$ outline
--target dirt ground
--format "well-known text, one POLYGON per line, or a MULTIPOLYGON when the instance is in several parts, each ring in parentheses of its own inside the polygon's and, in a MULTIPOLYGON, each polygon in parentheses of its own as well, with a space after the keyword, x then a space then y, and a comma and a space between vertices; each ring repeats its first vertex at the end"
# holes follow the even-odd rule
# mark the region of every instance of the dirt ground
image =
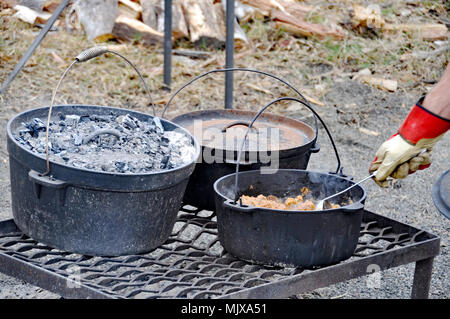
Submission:
MULTIPOLYGON (((395 132, 415 101, 430 90, 445 69, 450 55, 448 51, 423 59, 415 57, 414 52, 431 51, 440 45, 436 43, 419 41, 410 35, 401 34, 391 38, 359 35, 349 29, 349 38, 345 42, 299 38, 294 38, 287 34, 274 33, 264 24, 255 20, 246 30, 251 47, 238 50, 236 56, 236 66, 255 68, 283 77, 300 90, 325 104, 313 106, 326 122, 336 142, 345 172, 357 180, 366 176, 370 162, 380 144, 395 132), (397 80, 400 88, 395 92, 389 92, 372 87, 352 79, 356 72, 367 67, 377 76, 397 80)), ((433 150, 433 164, 429 169, 415 174, 387 189, 382 189, 370 181, 365 184, 368 194, 366 205, 367 209, 436 234, 441 237, 441 253, 435 260, 430 292, 430 298, 450 298, 449 220, 438 213, 431 199, 431 187, 439 176, 449 168, 450 136, 445 136, 433 150)), ((51 92, 64 68, 77 53, 93 44, 86 41, 83 35, 71 35, 62 29, 48 35, 6 94, 0 96, 0 126, 4 128, 0 140, 0 220, 11 219, 8 155, 6 147, 5 127, 9 119, 21 111, 49 104, 51 92)), ((79 103, 118 106, 151 113, 145 93, 133 72, 114 56, 106 56, 76 67, 65 81, 57 98, 57 103, 79 103)), ((297 298, 409 298, 414 268, 412 264, 382 272, 381 288, 368 288, 364 277, 297 296, 297 298)), ((6 15, 0 17, 0 84, 4 81, 39 30, 6 15)), ((234 108, 256 110, 271 100, 281 96, 293 96, 292 92, 273 81, 251 74, 235 74, 234 108)), ((162 89, 162 55, 159 47, 149 48, 137 44, 121 46, 110 42, 143 71, 159 110, 170 93, 162 89)), ((223 107, 223 76, 215 76, 204 80, 180 94, 169 111, 169 117, 192 110, 223 107)), ((224 55, 223 51, 211 51, 208 60, 197 60, 175 56, 173 62, 173 89, 177 88, 192 77, 208 70, 223 67, 224 55)), ((394 2, 394 12, 383 6, 385 17, 417 21, 437 21, 433 10, 441 13, 445 8, 443 2, 431 2, 431 7, 424 4, 402 6, 394 2), (405 8, 412 12, 408 18, 394 13, 405 8)), ((58 298, 54 294, 10 277, 0 274, 0 298, 58 298)), ((336 162, 324 130, 319 133, 320 153, 312 155, 308 169, 327 171, 335 170, 336 162)), ((279 104, 271 112, 299 119, 311 124, 312 115, 294 103, 279 104)), ((339 5, 352 1, 342 1, 333 8, 322 3, 315 15, 321 14, 328 19, 327 10, 335 13, 332 18, 344 20, 346 13, 339 5)), ((189 47, 185 42, 179 46, 189 47)))

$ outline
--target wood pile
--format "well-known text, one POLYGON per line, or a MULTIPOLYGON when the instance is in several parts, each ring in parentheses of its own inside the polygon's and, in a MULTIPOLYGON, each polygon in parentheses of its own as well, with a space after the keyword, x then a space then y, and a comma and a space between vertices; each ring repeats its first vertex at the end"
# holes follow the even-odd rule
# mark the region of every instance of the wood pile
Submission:
MULTIPOLYGON (((71 31, 76 30, 84 31, 89 41, 102 42, 113 38, 125 41, 137 41, 144 44, 162 43, 164 28, 164 0, 73 0, 70 8, 66 10, 65 27, 71 31)), ((339 25, 314 23, 308 21, 307 17, 315 7, 302 3, 298 0, 235 0, 235 46, 239 48, 248 46, 247 37, 241 26, 252 20, 258 19, 269 22, 274 29, 287 32, 295 36, 325 38, 329 37, 339 40, 345 39, 347 34, 339 25)), ((224 46, 226 33, 225 22, 225 12, 226 0, 172 0, 172 39, 187 39, 198 47, 210 46, 219 48, 224 46)), ((383 19, 378 6, 372 5, 365 7, 355 4, 351 13, 351 27, 361 33, 371 30, 380 30, 382 34, 404 32, 416 34, 425 40, 438 40, 447 39, 448 31, 445 24, 390 24, 383 19)), ((34 24, 45 23, 61 1, 55 0, 0 0, 0 5, 15 9, 18 19, 34 24)))
MULTIPOLYGON (((74 0, 67 11, 65 21, 66 28, 71 31, 79 29, 84 31, 89 41, 100 42, 114 38, 126 41, 138 41, 144 44, 162 43, 163 39, 164 25, 164 0, 74 0)), ((237 18, 235 24, 235 44, 238 48, 248 46, 248 41, 241 25, 255 19, 261 19, 272 21, 274 28, 288 32, 296 36, 315 36, 322 38, 329 36, 339 39, 345 38, 345 32, 336 26, 332 26, 310 23, 305 20, 306 15, 314 8, 303 4, 295 0, 235 0, 235 13, 237 18)), ((226 30, 225 23, 225 12, 226 0, 172 0, 172 35, 174 40, 183 38, 187 39, 196 46, 205 46, 222 47, 225 43, 226 30)), ((8 0, 3 2, 15 9, 17 18, 32 24, 44 23, 48 20, 60 1, 56 0, 8 0)))

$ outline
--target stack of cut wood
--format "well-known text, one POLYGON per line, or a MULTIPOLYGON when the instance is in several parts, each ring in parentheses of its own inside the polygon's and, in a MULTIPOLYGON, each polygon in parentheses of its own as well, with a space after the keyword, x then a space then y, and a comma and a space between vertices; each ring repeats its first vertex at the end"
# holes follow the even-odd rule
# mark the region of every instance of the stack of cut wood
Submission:
MULTIPOLYGON (((164 0, 74 0, 66 16, 65 22, 68 29, 83 29, 88 39, 99 42, 113 38, 129 41, 138 41, 144 44, 158 43, 163 41, 164 21, 164 0)), ((248 41, 241 25, 253 19, 270 19, 276 29, 283 30, 297 36, 315 36, 322 38, 330 36, 339 39, 345 38, 345 33, 337 27, 311 23, 305 20, 306 15, 314 8, 300 3, 296 0, 235 0, 235 12, 237 19, 235 23, 235 45, 239 48, 247 45, 248 41)), ((172 32, 173 39, 186 38, 196 45, 220 47, 224 45, 226 32, 225 23, 225 12, 226 0, 172 0, 172 32)), ((56 0, 8 0, 18 4, 14 7, 19 18, 30 23, 44 23, 50 16, 60 1, 56 0)))
MULTIPOLYGON (((138 41, 144 44, 159 43, 163 41, 164 22, 164 0, 73 0, 71 7, 66 15, 65 24, 68 29, 83 29, 88 39, 100 42, 113 38, 128 41, 138 41)), ((257 19, 270 20, 275 29, 285 31, 296 36, 314 36, 320 38, 331 37, 335 39, 345 39, 346 33, 336 25, 312 23, 305 18, 314 8, 299 2, 299 0, 235 0, 235 12, 237 19, 235 23, 235 45, 239 48, 247 45, 248 41, 241 26, 251 20, 257 19)), ((196 45, 220 47, 224 45, 226 32, 225 23, 225 12, 226 0, 172 0, 172 33, 173 39, 186 38, 196 45)), ((352 15, 352 26, 361 32, 370 29, 377 29, 385 33, 403 31, 418 34, 424 40, 447 39, 447 27, 443 24, 426 24, 422 25, 408 24, 389 24, 381 16, 379 7, 372 5, 368 7, 354 5, 352 15)), ((1 0, 2 5, 12 7, 16 10, 15 16, 31 24, 46 23, 61 0, 1 0)))

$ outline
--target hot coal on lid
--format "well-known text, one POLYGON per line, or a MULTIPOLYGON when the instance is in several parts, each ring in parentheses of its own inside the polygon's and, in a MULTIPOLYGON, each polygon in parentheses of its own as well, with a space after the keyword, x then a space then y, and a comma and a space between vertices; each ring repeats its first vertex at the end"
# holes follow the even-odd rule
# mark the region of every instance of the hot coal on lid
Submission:
MULTIPOLYGON (((161 171, 179 167, 192 161, 195 155, 195 149, 191 138, 182 132, 174 131, 166 131, 158 118, 142 121, 128 114, 124 115, 117 115, 112 113, 108 115, 98 115, 94 114, 86 116, 60 114, 51 120, 49 130, 49 155, 51 161, 79 168, 97 171, 119 173, 147 173, 161 171)), ((22 124, 15 134, 15 139, 25 148, 39 156, 45 158, 46 128, 45 122, 38 118, 34 118, 30 121, 22 124)))

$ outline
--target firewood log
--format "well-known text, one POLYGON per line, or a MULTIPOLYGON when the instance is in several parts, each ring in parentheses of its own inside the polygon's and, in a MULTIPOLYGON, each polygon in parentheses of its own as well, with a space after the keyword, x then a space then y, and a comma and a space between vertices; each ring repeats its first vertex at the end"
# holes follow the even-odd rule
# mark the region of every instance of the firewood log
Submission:
MULTIPOLYGON (((153 28, 162 33, 164 32, 164 0, 141 0, 142 5, 143 9, 143 22, 153 28)), ((181 4, 182 0, 172 0, 172 36, 176 39, 187 37, 189 36, 188 29, 181 4)))
MULTIPOLYGON (((185 37, 189 37, 188 27, 185 19, 183 10, 182 5, 183 0, 172 0, 172 34, 175 39, 183 38, 185 37)), ((164 32, 164 8, 158 16, 158 32, 164 32)), ((160 0, 162 9, 164 6, 164 0, 160 0)))
POLYGON ((427 41, 444 40, 448 39, 448 30, 445 24, 385 24, 383 28, 383 32, 409 32, 418 36, 422 39, 427 41))
POLYGON ((300 4, 292 0, 239 0, 244 4, 257 8, 263 12, 267 16, 269 16, 272 9, 276 9, 283 12, 287 12, 292 15, 298 17, 303 16, 307 13, 312 10, 312 7, 300 4))
POLYGON ((74 2, 73 7, 86 34, 88 40, 91 41, 99 37, 111 34, 118 12, 118 5, 117 0, 98 0, 94 1, 84 0, 74 2))
POLYGON ((142 9, 141 5, 135 2, 133 2, 129 0, 119 0, 118 5, 119 15, 121 15, 134 19, 140 19, 142 13, 142 9))
POLYGON ((367 28, 372 29, 381 29, 383 33, 408 32, 426 41, 445 40, 448 38, 447 26, 443 24, 393 24, 387 23, 382 17, 380 8, 376 6, 368 8, 358 5, 354 5, 352 14, 352 26, 362 32, 367 28))
POLYGON ((162 43, 163 39, 163 34, 155 30, 149 26, 138 20, 129 18, 124 16, 118 16, 116 20, 113 28, 112 33, 116 38, 123 40, 132 41, 137 40, 144 44, 150 45, 157 43, 162 43))
MULTIPOLYGON (((245 33, 240 26, 237 20, 235 20, 234 27, 234 36, 235 48, 240 49, 248 46, 248 40, 245 33)), ((226 21, 225 23, 226 17, 225 10, 224 6, 225 2, 223 4, 219 3, 214 4, 214 6, 217 16, 217 22, 222 30, 223 34, 226 34, 226 21)))
POLYGON ((218 22, 218 15, 211 0, 186 0, 181 3, 189 30, 190 41, 197 46, 204 46, 222 47, 225 41, 225 35, 218 22))
POLYGON ((31 24, 40 23, 45 23, 51 16, 51 14, 47 12, 39 12, 28 7, 20 5, 16 5, 13 9, 17 11, 14 15, 14 16, 23 21, 31 24))
POLYGON ((158 19, 157 21, 158 16, 162 11, 162 7, 160 4, 160 0, 141 0, 140 2, 143 10, 142 15, 142 21, 147 25, 156 30, 158 27, 158 19))
POLYGON ((301 18, 295 17, 287 13, 274 9, 271 12, 271 16, 274 21, 276 21, 276 28, 284 30, 294 35, 301 36, 316 36, 320 38, 324 38, 328 36, 334 37, 336 39, 342 39, 345 37, 345 33, 343 31, 336 28, 330 28, 324 25, 311 23, 306 21, 301 18))

